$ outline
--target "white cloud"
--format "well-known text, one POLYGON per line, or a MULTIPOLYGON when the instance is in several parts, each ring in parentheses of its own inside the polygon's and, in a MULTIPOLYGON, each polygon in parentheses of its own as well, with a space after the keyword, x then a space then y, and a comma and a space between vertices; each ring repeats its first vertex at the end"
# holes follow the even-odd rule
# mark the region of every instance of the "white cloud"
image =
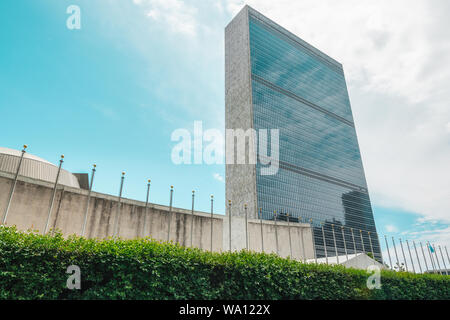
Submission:
POLYGON ((134 3, 145 8, 147 16, 156 22, 161 23, 170 30, 175 33, 191 36, 195 36, 199 27, 199 24, 197 20, 197 8, 187 2, 180 0, 133 0, 134 3))
POLYGON ((224 178, 221 174, 217 173, 214 173, 213 175, 214 179, 220 182, 225 182, 224 178))
POLYGON ((398 232, 398 228, 396 226, 392 225, 386 225, 385 227, 386 231, 390 233, 394 232, 398 232))
MULTIPOLYGON (((351 0, 334 1, 330 0, 317 1, 313 0, 294 1, 288 0, 250 0, 246 3, 342 63, 345 71, 359 140, 369 187, 374 204, 397 208, 421 214, 426 219, 437 219, 450 222, 450 137, 449 133, 450 107, 450 24, 445 16, 450 10, 450 3, 446 1, 369 0, 365 1, 351 0)), ((226 8, 234 15, 242 6, 244 1, 228 0, 226 8)))

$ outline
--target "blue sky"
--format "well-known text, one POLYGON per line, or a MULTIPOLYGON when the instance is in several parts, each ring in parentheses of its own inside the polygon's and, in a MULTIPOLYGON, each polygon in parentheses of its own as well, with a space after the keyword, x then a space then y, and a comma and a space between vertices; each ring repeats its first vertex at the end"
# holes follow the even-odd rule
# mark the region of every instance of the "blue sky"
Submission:
MULTIPOLYGON (((89 172, 93 162, 98 165, 94 191, 117 195, 121 171, 126 171, 124 197, 145 200, 146 179, 152 179, 151 202, 168 204, 170 184, 175 186, 174 206, 189 208, 193 188, 197 194, 197 209, 209 211, 209 194, 215 194, 217 212, 224 213, 224 165, 176 165, 172 163, 170 134, 179 127, 192 130, 195 119, 203 121, 204 129, 224 127, 224 58, 223 29, 244 3, 240 0, 175 0, 83 1, 20 0, 0 2, 0 113, 1 119, 0 146, 18 149, 25 143, 29 145, 29 152, 57 164, 60 154, 66 154, 64 168, 73 172, 89 172), (71 3, 81 7, 81 30, 68 30, 66 9, 71 3)), ((369 1, 367 7, 355 6, 355 1, 304 1, 300 2, 253 0, 249 4, 344 64, 361 149, 378 230, 396 236, 427 239, 449 245, 450 197, 450 108, 441 101, 449 101, 450 68, 442 67, 439 73, 433 73, 436 59, 449 66, 449 37, 442 25, 448 22, 438 14, 446 4, 438 1, 431 10, 424 1, 417 1, 411 8, 411 15, 403 18, 402 3, 392 5, 386 1, 369 1), (336 10, 345 14, 335 15, 336 10)))

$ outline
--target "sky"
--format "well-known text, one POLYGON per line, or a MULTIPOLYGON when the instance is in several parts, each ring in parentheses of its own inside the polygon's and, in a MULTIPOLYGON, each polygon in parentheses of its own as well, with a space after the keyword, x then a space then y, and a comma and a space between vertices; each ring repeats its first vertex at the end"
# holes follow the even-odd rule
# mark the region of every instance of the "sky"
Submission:
POLYGON ((126 172, 124 197, 145 201, 146 179, 152 180, 150 201, 168 205, 170 184, 175 186, 174 203, 175 207, 190 208, 192 190, 196 191, 196 209, 209 211, 209 195, 214 193, 216 211, 224 214, 224 165, 175 165, 171 160, 171 133, 178 128, 193 130, 194 121, 203 121, 203 128, 224 128, 224 27, 246 3, 343 64, 378 232, 403 238, 428 240, 450 247, 450 33, 450 23, 446 15, 450 10, 450 3, 445 0, 388 0, 304 0, 300 1, 272 0, 76 0, 0 1, 0 146, 18 149, 25 143, 29 145, 29 152, 57 164, 60 154, 65 154, 64 168, 72 172, 90 172, 93 163, 97 163, 94 191, 117 195, 122 171, 126 172), (69 5, 78 5, 81 11, 81 29, 69 30, 66 25, 69 15, 66 10, 69 5))

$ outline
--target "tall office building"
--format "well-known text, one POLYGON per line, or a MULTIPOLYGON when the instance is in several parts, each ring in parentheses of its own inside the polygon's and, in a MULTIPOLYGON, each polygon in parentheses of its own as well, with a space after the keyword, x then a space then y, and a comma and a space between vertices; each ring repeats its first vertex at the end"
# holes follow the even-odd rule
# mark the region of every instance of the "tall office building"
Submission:
POLYGON ((257 218, 261 207, 263 219, 276 219, 286 219, 288 213, 291 222, 312 222, 317 256, 322 257, 326 252, 328 256, 340 255, 352 254, 356 245, 356 252, 374 252, 377 261, 381 259, 379 240, 377 235, 342 65, 246 5, 225 29, 226 129, 254 129, 258 133, 260 129, 279 129, 279 170, 273 175, 261 175, 261 168, 266 166, 259 161, 255 164, 232 164, 236 161, 227 151, 226 180, 226 198, 232 201, 232 215, 243 215, 243 208, 246 203, 250 217, 257 218), (325 234, 325 248, 322 227, 325 234))

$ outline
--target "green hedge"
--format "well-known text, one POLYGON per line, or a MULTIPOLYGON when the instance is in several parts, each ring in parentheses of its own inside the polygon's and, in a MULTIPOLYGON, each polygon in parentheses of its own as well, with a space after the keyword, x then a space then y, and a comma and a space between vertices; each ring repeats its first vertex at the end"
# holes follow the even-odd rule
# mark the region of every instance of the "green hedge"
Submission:
POLYGON ((369 275, 363 270, 347 269, 341 266, 306 264, 268 254, 253 253, 244 251, 237 253, 211 253, 147 239, 133 240, 89 240, 78 237, 63 238, 61 234, 42 236, 32 232, 18 232, 14 227, 0 227, 0 299, 7 299, 450 299, 450 277, 435 275, 420 275, 382 271, 381 289, 370 290, 365 286, 369 275), (68 276, 66 272, 68 265, 78 265, 81 269, 81 290, 70 290, 65 287, 68 276))

